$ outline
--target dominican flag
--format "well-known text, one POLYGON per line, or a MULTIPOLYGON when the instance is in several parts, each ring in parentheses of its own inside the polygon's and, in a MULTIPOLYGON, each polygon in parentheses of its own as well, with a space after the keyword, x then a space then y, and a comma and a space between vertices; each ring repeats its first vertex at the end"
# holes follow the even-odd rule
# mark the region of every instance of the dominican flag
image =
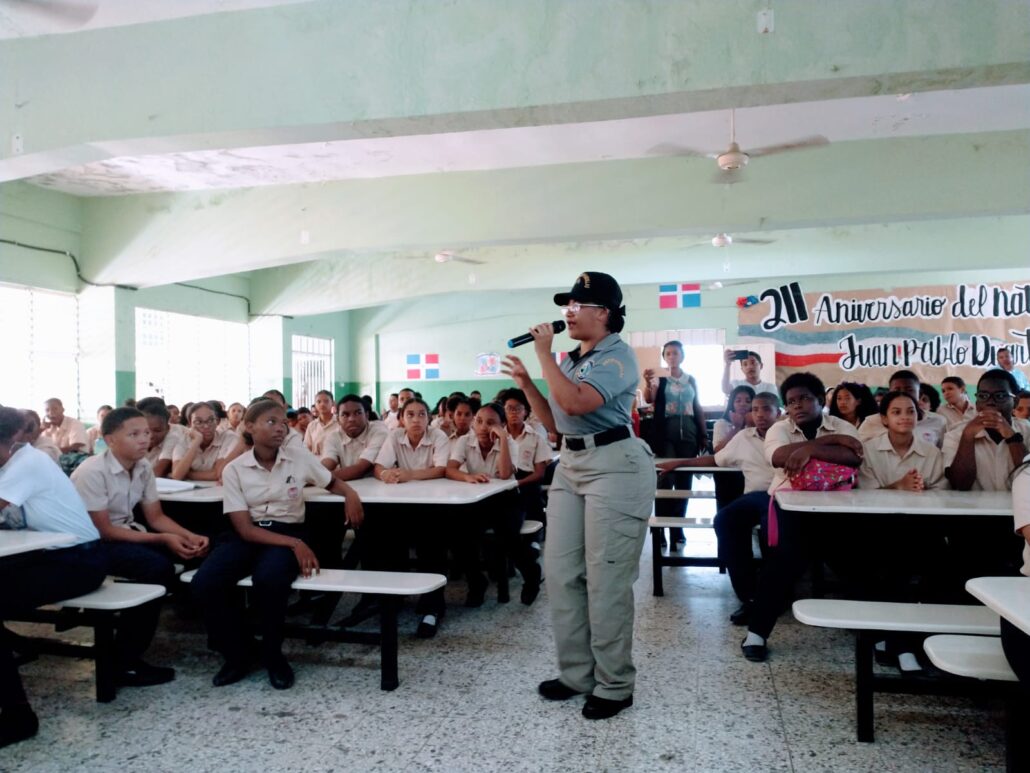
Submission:
POLYGON ((701 284, 671 283, 659 285, 659 309, 668 309, 701 307, 701 284))
POLYGON ((434 353, 429 353, 425 354, 406 354, 406 378, 409 380, 431 380, 440 378, 439 363, 439 355, 434 353))

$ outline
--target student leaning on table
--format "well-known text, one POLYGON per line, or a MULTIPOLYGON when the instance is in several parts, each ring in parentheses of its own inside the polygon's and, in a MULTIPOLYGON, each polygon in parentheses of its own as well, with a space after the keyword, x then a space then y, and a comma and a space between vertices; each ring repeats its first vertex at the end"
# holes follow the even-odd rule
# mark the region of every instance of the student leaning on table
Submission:
POLYGON ((229 685, 242 679, 250 672, 250 639, 236 592, 236 582, 251 574, 253 581, 252 596, 258 615, 262 660, 273 688, 286 690, 294 683, 294 673, 282 652, 284 625, 291 585, 299 573, 307 578, 319 570, 318 560, 306 541, 304 485, 319 486, 344 497, 344 517, 349 526, 360 527, 364 515, 359 497, 349 485, 335 478, 307 449, 282 447, 287 434, 285 411, 272 400, 260 400, 251 404, 244 416, 243 437, 250 449, 227 465, 223 471, 223 510, 232 521, 233 532, 223 535, 190 584, 193 597, 202 611, 212 648, 221 653, 226 660, 213 679, 214 687, 229 685))
POLYGON ((770 428, 778 420, 780 401, 775 393, 763 392, 755 396, 750 405, 752 426, 741 429, 712 456, 665 461, 658 467, 666 473, 678 467, 700 467, 713 466, 741 468, 745 481, 742 495, 718 511, 713 524, 718 540, 718 552, 725 565, 733 588, 742 605, 730 615, 731 623, 745 626, 749 620, 757 585, 757 573, 753 556, 752 541, 753 528, 767 517, 770 498, 768 492, 774 472, 765 455, 764 441, 770 428))
MULTIPOLYGON (((63 533, 73 537, 69 547, 32 552, 0 559, 0 624, 9 619, 16 619, 42 605, 85 594, 100 587, 109 569, 100 537, 71 481, 48 457, 29 445, 16 443, 14 439, 24 423, 21 411, 0 407, 0 509, 14 504, 24 513, 26 528, 37 531, 63 533)), ((29 704, 14 662, 8 638, 0 635, 0 747, 36 735, 38 721, 29 704)), ((155 683, 151 667, 121 659, 116 663, 118 683, 123 686, 143 686, 155 683)), ((123 641, 134 639, 132 628, 136 621, 129 617, 119 619, 119 635, 123 641)))
MULTIPOLYGON (((814 374, 803 372, 789 375, 780 386, 787 413, 787 419, 776 423, 767 431, 764 443, 765 456, 776 472, 768 492, 772 496, 777 489, 789 486, 791 478, 801 473, 811 459, 858 469, 863 451, 856 429, 846 421, 823 413, 822 404, 826 389, 814 374)), ((768 655, 766 642, 779 616, 789 602, 794 585, 807 565, 814 536, 809 532, 810 524, 798 514, 782 510, 774 503, 779 535, 777 547, 769 549, 764 561, 749 622, 748 633, 741 646, 745 658, 753 662, 763 662, 768 655)))
POLYGON ((632 652, 634 612, 633 583, 638 576, 640 554, 654 500, 656 480, 652 454, 646 444, 632 434, 630 411, 635 397, 638 377, 637 360, 631 348, 617 335, 624 327, 625 309, 619 284, 610 275, 589 271, 579 276, 570 292, 553 296, 566 318, 569 336, 580 343, 559 366, 551 353, 554 331, 548 322, 531 328, 535 352, 550 394, 545 399, 518 357, 507 356, 503 370, 522 389, 547 428, 564 435, 561 456, 549 493, 548 534, 545 563, 560 675, 537 686, 541 695, 548 700, 566 700, 585 693, 584 718, 605 719, 632 705, 635 680, 632 652))

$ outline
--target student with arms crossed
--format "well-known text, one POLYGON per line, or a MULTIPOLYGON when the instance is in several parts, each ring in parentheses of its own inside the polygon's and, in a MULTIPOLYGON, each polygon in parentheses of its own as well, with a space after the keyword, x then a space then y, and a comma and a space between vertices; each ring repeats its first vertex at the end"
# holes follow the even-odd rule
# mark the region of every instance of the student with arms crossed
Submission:
POLYGON ((286 690, 294 684, 294 673, 282 652, 284 623, 291 586, 298 573, 307 578, 318 571, 318 561, 308 544, 302 488, 307 484, 322 487, 345 498, 344 515, 346 523, 359 528, 363 518, 362 502, 351 487, 337 479, 304 448, 288 449, 283 447, 287 432, 285 411, 272 400, 259 400, 250 405, 244 417, 244 437, 251 449, 228 464, 223 472, 223 508, 235 528, 216 546, 190 583, 193 596, 202 610, 212 647, 225 657, 225 662, 212 681, 217 688, 242 680, 250 671, 249 637, 236 594, 236 582, 250 574, 253 578, 253 598, 258 614, 262 659, 272 687, 286 690))
POLYGON ((689 459, 670 460, 659 465, 660 470, 667 472, 681 466, 692 467, 718 466, 723 467, 741 467, 745 482, 743 495, 718 511, 715 517, 714 528, 718 538, 719 556, 725 564, 733 589, 742 605, 730 615, 731 622, 737 625, 747 625, 750 616, 757 584, 752 547, 752 530, 767 515, 769 504, 769 489, 774 472, 765 455, 765 439, 769 430, 778 420, 780 401, 775 393, 763 392, 755 396, 751 403, 751 420, 753 425, 738 432, 714 455, 689 459))

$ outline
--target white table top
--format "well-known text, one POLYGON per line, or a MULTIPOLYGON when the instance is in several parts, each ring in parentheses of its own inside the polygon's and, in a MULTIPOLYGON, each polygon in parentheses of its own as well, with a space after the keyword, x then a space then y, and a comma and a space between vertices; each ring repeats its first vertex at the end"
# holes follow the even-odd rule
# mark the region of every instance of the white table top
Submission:
POLYGON ((981 577, 968 580, 965 587, 968 592, 1025 633, 1030 635, 1030 577, 981 577))
MULTIPOLYGON (((387 484, 371 477, 348 482, 357 492, 365 504, 425 504, 460 505, 476 503, 503 491, 516 488, 517 480, 492 480, 488 483, 472 484, 445 479, 437 479, 396 484, 387 484)), ((222 501, 222 487, 208 487, 160 495, 163 502, 209 503, 222 501)), ((303 492, 306 501, 316 503, 342 503, 344 498, 320 488, 308 487, 303 492)))
POLYGON ((794 491, 785 489, 774 492, 776 500, 783 510, 819 513, 936 515, 1013 516, 1012 499, 1010 492, 998 492, 939 490, 919 492, 910 492, 878 489, 831 492, 794 491))
POLYGON ((25 529, 19 530, 0 530, 0 557, 8 556, 47 548, 73 544, 75 540, 74 535, 52 532, 42 532, 25 529))

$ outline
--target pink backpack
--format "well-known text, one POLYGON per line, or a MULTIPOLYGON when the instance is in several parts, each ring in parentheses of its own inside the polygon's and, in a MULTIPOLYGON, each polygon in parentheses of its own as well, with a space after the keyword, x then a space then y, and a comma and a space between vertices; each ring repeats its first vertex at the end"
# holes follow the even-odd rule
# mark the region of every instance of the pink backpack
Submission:
MULTIPOLYGON (((856 468, 815 459, 810 459, 801 472, 788 480, 791 490, 810 491, 844 491, 851 490, 855 483, 856 468)), ((778 546, 778 522, 774 497, 770 497, 767 525, 767 542, 770 547, 778 546)), ((786 483, 779 488, 787 487, 786 483)))

